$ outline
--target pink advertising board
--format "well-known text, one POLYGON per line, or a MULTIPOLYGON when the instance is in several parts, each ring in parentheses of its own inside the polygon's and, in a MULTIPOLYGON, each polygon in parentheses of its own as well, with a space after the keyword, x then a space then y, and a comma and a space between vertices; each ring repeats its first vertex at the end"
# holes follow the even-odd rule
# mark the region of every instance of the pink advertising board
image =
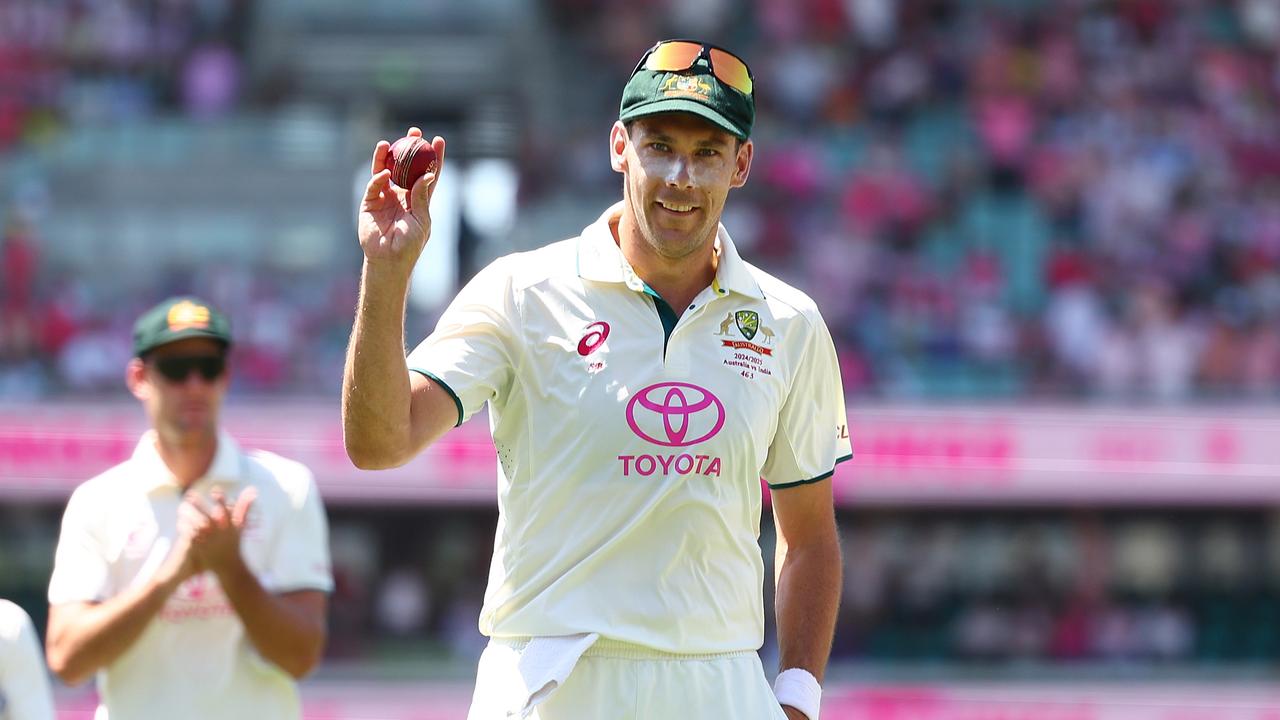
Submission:
MULTIPOLYGON (((1075 407, 874 407, 855 407, 848 416, 854 459, 839 466, 834 480, 837 500, 847 505, 1205 504, 1280 504, 1280 409, 1197 409, 1145 411, 1075 407)), ((275 451, 311 466, 330 503, 377 503, 482 504, 494 501, 495 455, 483 417, 471 420, 404 467, 374 473, 355 469, 344 455, 337 402, 261 401, 230 403, 225 423, 244 445, 275 451)), ((0 499, 62 500, 75 485, 129 455, 145 425, 141 410, 132 403, 99 404, 0 404, 0 499)))
MULTIPOLYGON (((1170 683, 996 683, 939 683, 853 686, 831 682, 824 692, 822 715, 823 720, 1280 720, 1280 685, 1196 682, 1170 683)), ((306 681, 302 687, 305 720, 454 720, 465 716, 472 688, 468 682, 384 682, 306 681)), ((91 720, 95 702, 92 690, 63 691, 57 699, 59 720, 91 720)))

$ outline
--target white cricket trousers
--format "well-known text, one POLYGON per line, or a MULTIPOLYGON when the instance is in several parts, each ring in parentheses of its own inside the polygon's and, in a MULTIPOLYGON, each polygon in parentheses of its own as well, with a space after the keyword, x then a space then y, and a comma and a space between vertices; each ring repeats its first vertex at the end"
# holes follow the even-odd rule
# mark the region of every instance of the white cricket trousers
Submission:
POLYGON ((786 720, 755 651, 702 655, 671 654, 602 638, 585 651, 565 681, 550 696, 525 713, 520 712, 530 694, 516 667, 525 642, 492 638, 479 660, 477 678, 468 720, 728 720, 786 720))

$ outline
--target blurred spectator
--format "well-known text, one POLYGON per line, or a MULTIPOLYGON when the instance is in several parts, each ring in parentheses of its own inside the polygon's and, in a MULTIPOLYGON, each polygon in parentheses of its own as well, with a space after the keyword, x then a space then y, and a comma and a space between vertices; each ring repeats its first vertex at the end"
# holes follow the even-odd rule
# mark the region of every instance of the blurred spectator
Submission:
POLYGON ((234 108, 240 83, 240 59, 231 47, 219 43, 200 45, 192 51, 184 69, 183 84, 184 110, 194 118, 205 118, 224 114, 234 108))
POLYGON ((411 567, 398 567, 382 576, 377 593, 377 617, 379 627, 390 635, 403 638, 416 636, 424 630, 431 608, 430 592, 420 571, 411 567))

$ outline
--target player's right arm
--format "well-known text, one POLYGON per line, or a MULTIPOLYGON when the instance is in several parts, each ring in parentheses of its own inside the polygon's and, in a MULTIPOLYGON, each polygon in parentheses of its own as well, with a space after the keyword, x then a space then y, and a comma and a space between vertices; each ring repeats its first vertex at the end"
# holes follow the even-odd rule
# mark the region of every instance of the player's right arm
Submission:
MULTIPOLYGON (((112 663, 133 645, 179 585, 199 570, 192 552, 189 537, 181 532, 161 565, 150 579, 102 601, 50 602, 45 654, 50 669, 67 684, 79 684, 100 669, 112 663)), ((51 583, 56 589, 60 584, 60 574, 79 572, 76 555, 80 554, 78 538, 69 536, 65 527, 51 583)), ((61 593, 55 589, 50 595, 61 593)))
MULTIPOLYGON (((344 369, 342 401, 344 444, 349 457, 358 468, 377 469, 401 466, 457 423, 456 403, 447 391, 429 378, 408 370, 404 346, 406 305, 412 271, 430 235, 429 203, 439 173, 428 173, 407 193, 393 184, 385 164, 390 145, 384 141, 377 143, 372 160, 371 177, 359 209, 358 234, 364 258, 358 303, 344 369)), ((437 136, 432 142, 443 168, 445 141, 437 136)), ((410 128, 409 135, 422 135, 418 128, 410 128)))

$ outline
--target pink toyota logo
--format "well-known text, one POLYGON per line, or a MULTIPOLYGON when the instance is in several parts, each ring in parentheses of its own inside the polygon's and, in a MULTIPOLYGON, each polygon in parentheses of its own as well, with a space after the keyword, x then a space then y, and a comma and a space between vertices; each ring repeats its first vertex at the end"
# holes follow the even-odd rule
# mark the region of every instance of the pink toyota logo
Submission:
POLYGON ((668 447, 686 447, 704 442, 715 436, 723 427, 726 417, 723 403, 710 391, 693 384, 681 382, 665 382, 651 385, 637 392, 630 400, 626 408, 626 416, 630 428, 637 436, 653 444, 668 447))

